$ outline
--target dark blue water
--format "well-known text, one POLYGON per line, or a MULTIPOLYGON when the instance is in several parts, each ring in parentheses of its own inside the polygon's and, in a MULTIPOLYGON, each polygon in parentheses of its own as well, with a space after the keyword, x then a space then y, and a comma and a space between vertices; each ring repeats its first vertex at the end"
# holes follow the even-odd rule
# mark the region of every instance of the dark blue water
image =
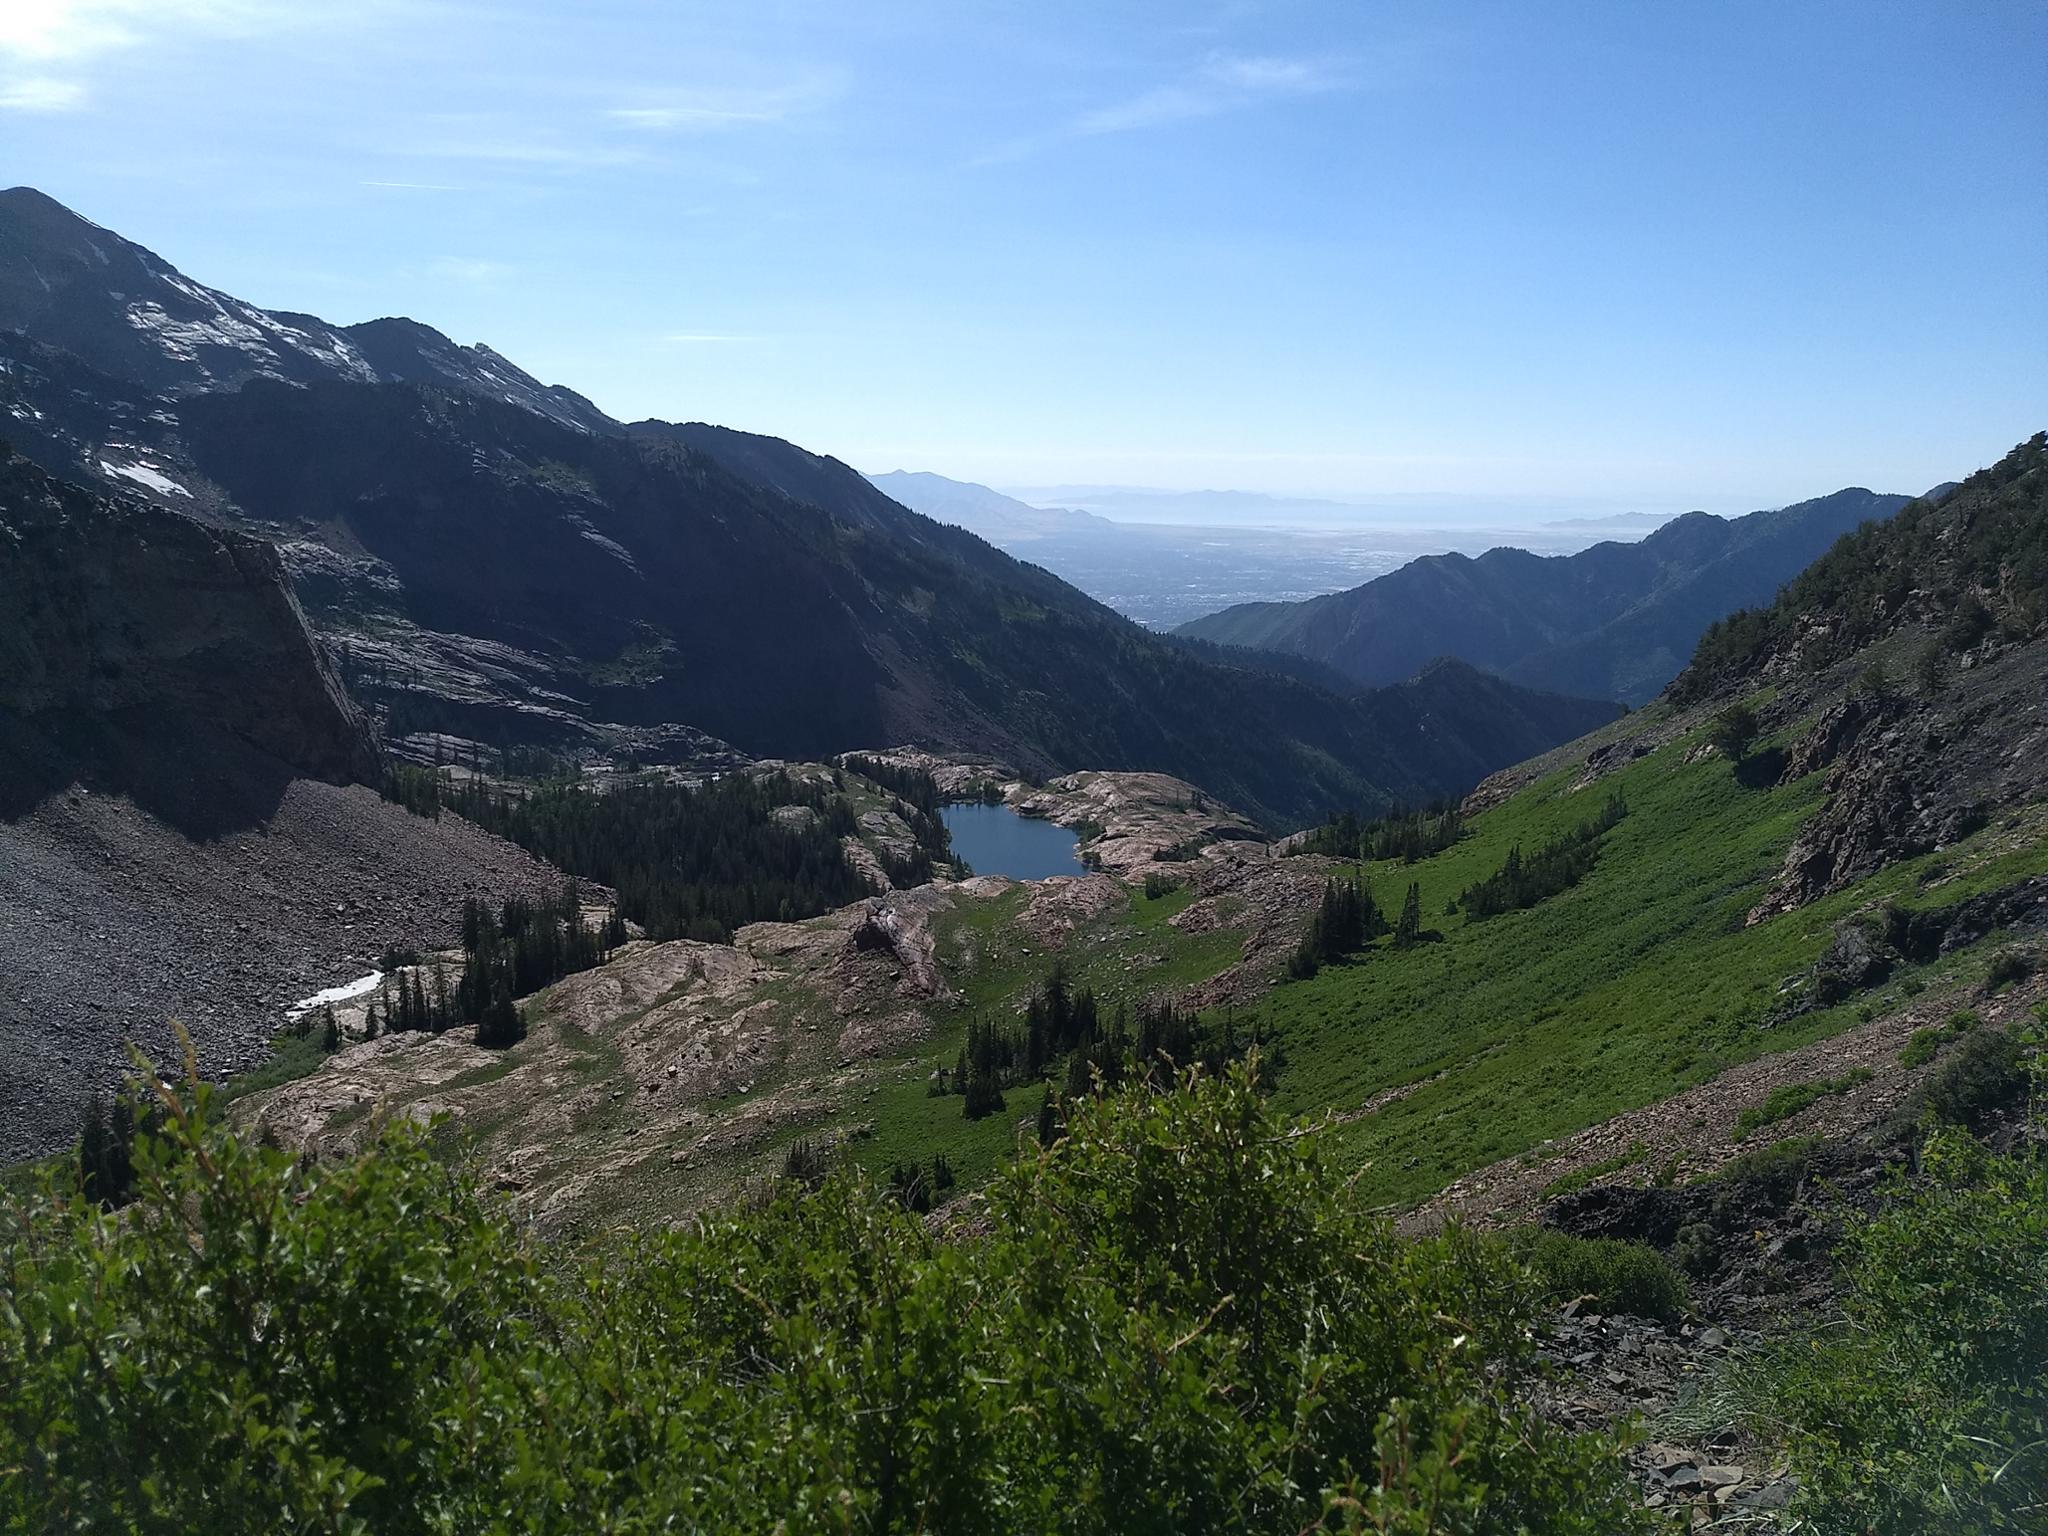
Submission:
POLYGON ((1021 816, 1004 805, 956 804, 943 806, 940 813, 949 831, 954 851, 969 864, 976 874, 1003 875, 1018 879, 1036 879, 1054 875, 1077 875, 1084 872, 1077 853, 1078 837, 1074 831, 1045 820, 1021 816))

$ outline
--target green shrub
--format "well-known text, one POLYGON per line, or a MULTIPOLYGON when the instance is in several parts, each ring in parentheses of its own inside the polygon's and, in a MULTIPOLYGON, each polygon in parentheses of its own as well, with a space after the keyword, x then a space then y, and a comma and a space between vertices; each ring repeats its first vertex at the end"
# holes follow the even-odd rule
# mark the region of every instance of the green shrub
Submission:
POLYGON ((2025 1092, 2027 1081, 2019 1042, 2004 1030, 1985 1030, 1972 1033, 1939 1065, 1905 1107, 1910 1114, 1930 1113, 1940 1122, 1974 1128, 1982 1127, 1997 1113, 2017 1103, 2025 1092))
POLYGON ((54 1173, 0 1223, 0 1529, 143 1533, 765 1530, 1149 1532, 1196 1530, 1605 1533, 1645 1529, 1611 1443, 1561 1432, 1528 1406, 1538 1296, 1502 1245, 1458 1231, 1409 1243, 1364 1208, 1321 1139, 1274 1119, 1248 1070, 1078 1105, 1054 1148, 1023 1150, 988 1192, 984 1235, 935 1239, 898 1195, 842 1167, 813 1190, 793 1180, 686 1229, 610 1242, 580 1267, 543 1252, 500 1205, 433 1160, 421 1132, 395 1128, 354 1161, 314 1164, 201 1125, 204 1088, 137 1146, 138 1200, 116 1219, 56 1185, 54 1173))
POLYGON ((1681 1272, 1696 1279, 1708 1276, 1719 1266, 1719 1239, 1713 1227, 1708 1223, 1692 1222, 1679 1227, 1670 1253, 1672 1262, 1681 1272))
POLYGON ((1791 1117, 1824 1098, 1843 1094, 1870 1080, 1873 1074, 1869 1069, 1859 1067, 1837 1077, 1778 1085, 1771 1089, 1761 1104, 1744 1109, 1738 1117, 1737 1136, 1746 1136, 1757 1129, 1791 1117))
POLYGON ((2035 968, 2033 956, 2025 950, 2008 948, 1995 957, 1988 968, 1983 986, 1986 993, 1994 993, 2006 986, 2030 976, 2035 968))
POLYGON ((1633 1165, 1649 1153, 1646 1144, 1639 1140, 1634 1142, 1624 1151, 1563 1175, 1547 1184, 1540 1193, 1539 1198, 1548 1200, 1586 1188, 1598 1180, 1633 1165))
POLYGON ((1960 1038, 1981 1023, 1981 1017, 1974 1010, 1962 1009, 1953 1013, 1943 1025, 1923 1027, 1914 1031, 1900 1054, 1901 1066, 1916 1067, 1933 1060, 1943 1045, 1960 1038))
POLYGON ((1730 760, 1739 763, 1745 758, 1761 729, 1758 717, 1747 704, 1737 703, 1726 707, 1713 718, 1708 735, 1709 741, 1730 760))
POLYGON ((1822 1141, 1817 1135, 1782 1140, 1744 1152, 1698 1183, 1712 1191, 1712 1210, 1717 1219, 1758 1206, 1781 1209, 1791 1204, 1805 1178, 1822 1141))
POLYGON ((1933 1134, 1924 1152, 1922 1184, 1896 1188, 1889 1209, 1845 1234, 1845 1296, 1834 1324, 1775 1350, 1766 1363, 1774 1387, 1766 1429, 1791 1427, 1790 1448, 1801 1490, 1795 1512, 1820 1536, 2037 1531, 2048 1500, 2048 1163, 2037 1157, 1994 1158, 1957 1130, 1933 1134))
POLYGON ((1585 1238, 1546 1228, 1529 1228, 1516 1235, 1511 1244, 1519 1257, 1528 1265, 1546 1294, 1561 1302, 1583 1297, 1594 1311, 1667 1319, 1683 1314, 1689 1300, 1684 1278, 1659 1253, 1646 1245, 1608 1238, 1585 1238))

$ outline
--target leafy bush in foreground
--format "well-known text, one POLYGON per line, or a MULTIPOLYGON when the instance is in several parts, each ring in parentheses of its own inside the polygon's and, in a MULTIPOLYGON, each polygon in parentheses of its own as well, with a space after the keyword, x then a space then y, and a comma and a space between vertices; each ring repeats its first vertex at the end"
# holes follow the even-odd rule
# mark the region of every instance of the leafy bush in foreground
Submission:
POLYGON ((1609 1446, 1550 1428, 1514 1398, 1530 1367, 1528 1277, 1499 1246, 1458 1232, 1412 1245, 1357 1207, 1316 1138, 1271 1117, 1246 1069, 1223 1078, 1075 1106, 1068 1136, 1007 1169, 987 1196, 987 1236, 937 1240, 893 1195, 845 1172, 683 1231, 634 1238, 574 1275, 546 1265, 502 1209, 431 1158, 418 1132, 395 1132, 350 1163, 313 1165, 202 1125, 203 1088, 137 1145, 138 1200, 119 1218, 50 1184, 0 1224, 0 1528, 126 1532, 633 1532, 667 1530, 1616 1532, 1640 1528, 1609 1446))
POLYGON ((1816 1532, 1885 1536, 1924 1532, 1983 1533, 2039 1530, 2048 1499, 2048 1165, 2038 1157, 1993 1157, 1958 1129, 1934 1131, 1924 1151, 1923 1180, 1846 1237, 1846 1297, 1836 1326, 1782 1348, 1775 1358, 1774 1424, 1791 1425, 1794 1465, 1802 1480, 1800 1513, 1816 1532))

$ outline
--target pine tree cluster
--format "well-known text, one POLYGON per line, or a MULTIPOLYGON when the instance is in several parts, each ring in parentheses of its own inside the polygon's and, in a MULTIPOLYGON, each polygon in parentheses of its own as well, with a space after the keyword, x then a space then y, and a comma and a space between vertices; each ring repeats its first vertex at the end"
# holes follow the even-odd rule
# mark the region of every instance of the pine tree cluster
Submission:
POLYGON ((927 815, 937 816, 942 799, 936 780, 929 772, 862 754, 848 754, 840 760, 844 768, 865 778, 927 815))
MULTIPOLYGON (((953 1068, 934 1074, 933 1095, 960 1094, 967 1119, 978 1119, 1006 1108, 1003 1091, 1049 1080, 1054 1084, 1041 1111, 1040 1136, 1055 1137, 1065 1117, 1061 1106, 1134 1082, 1172 1083, 1176 1074, 1191 1067, 1217 1074, 1259 1041, 1239 1038, 1231 1013, 1211 1024, 1167 998, 1148 998, 1138 1005, 1134 1018, 1121 1003, 1106 1023, 1092 989, 1074 987, 1063 964, 1057 962, 1027 1002, 1022 1020, 1010 1026, 978 1018, 969 1021, 966 1041, 953 1068)), ((1262 1076, 1270 1081, 1278 1064, 1270 1051, 1262 1076)))
POLYGON ((1455 844, 1464 833, 1463 819, 1456 801, 1443 801, 1410 811, 1395 812, 1368 820, 1351 811, 1333 814, 1327 822, 1302 834, 1292 848, 1292 852, 1363 861, 1400 859, 1409 864, 1443 851, 1455 844))
POLYGON ((1628 807, 1619 792, 1610 794, 1597 815, 1543 845, 1525 859, 1519 845, 1512 847, 1500 870, 1462 892, 1455 905, 1476 921, 1531 906, 1580 882, 1596 863, 1600 836, 1624 818, 1628 807))
POLYGON ((1362 875, 1332 878, 1326 882, 1320 907, 1289 963, 1289 975, 1298 980, 1313 977, 1324 964, 1335 963, 1359 951, 1390 929, 1362 875))
POLYGON ((859 830, 849 803, 829 788, 778 774, 736 774, 699 787, 663 781, 616 785, 602 792, 569 782, 546 783, 517 793, 477 780, 441 784, 441 804, 564 869, 615 889, 620 910, 658 940, 685 938, 726 943, 737 928, 756 921, 795 921, 843 906, 867 894, 867 883, 846 861, 840 841, 859 830), (776 809, 802 806, 814 813, 801 821, 774 816, 776 809))
POLYGON ((953 860, 949 832, 941 816, 942 797, 935 777, 926 771, 891 763, 862 754, 849 754, 841 760, 845 770, 866 778, 895 797, 894 811, 911 830, 917 846, 909 856, 900 859, 884 852, 880 861, 892 884, 902 889, 930 882, 935 863, 953 860))
POLYGON ((943 1153, 934 1155, 929 1165, 906 1161, 897 1163, 889 1175, 889 1187, 907 1210, 921 1215, 930 1211, 955 1185, 957 1176, 943 1153))
MULTIPOLYGON (((456 1027, 472 1029, 477 1045, 496 1049, 518 1043, 525 1030, 515 1001, 565 976, 600 965, 627 937, 624 921, 616 909, 595 929, 583 920, 580 898, 573 880, 553 902, 538 903, 516 897, 494 912, 487 902, 466 897, 462 914, 463 966, 452 987, 441 963, 397 969, 394 983, 388 980, 366 1013, 366 1035, 411 1032, 441 1033, 456 1027)), ((329 1010, 326 1030, 339 1038, 329 1010)))

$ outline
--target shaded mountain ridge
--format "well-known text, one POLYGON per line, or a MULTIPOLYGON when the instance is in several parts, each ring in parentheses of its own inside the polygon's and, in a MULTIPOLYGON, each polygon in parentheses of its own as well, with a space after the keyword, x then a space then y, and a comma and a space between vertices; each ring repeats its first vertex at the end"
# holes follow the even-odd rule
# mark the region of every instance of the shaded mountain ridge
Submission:
POLYGON ((1243 604, 1183 625, 1180 634, 1314 657, 1369 685, 1395 681, 1435 655, 1453 655, 1531 687, 1644 704, 1678 672, 1707 624, 1739 608, 1764 601, 1844 532, 1895 513, 1909 498, 1853 488, 1791 506, 1731 520, 1696 511, 1665 524, 1636 543, 1603 542, 1572 556, 1540 556, 1504 546, 1474 558, 1455 553, 1425 557, 1354 589, 1297 602, 1243 604))
POLYGON ((58 481, 0 448, 0 1161, 51 1150, 77 1134, 80 1097, 120 1080, 131 1040, 166 1066, 178 1059, 171 1019, 189 1028, 201 1069, 211 1075, 259 1064, 289 1002, 368 971, 384 948, 450 940, 465 894, 555 894, 561 878, 518 849, 453 818, 425 820, 382 800, 372 787, 381 767, 368 725, 318 651, 271 543, 125 498, 113 499, 58 481))
POLYGON ((276 540, 317 629, 393 737, 436 730, 487 742, 601 748, 626 734, 686 722, 759 756, 811 757, 892 740, 999 755, 1036 774, 1086 766, 1175 772, 1275 825, 1313 819, 1329 806, 1430 797, 1600 722, 1611 708, 1527 693, 1493 679, 1444 670, 1382 695, 1346 696, 1243 656, 1203 651, 1147 633, 1043 570, 903 508, 846 465, 768 437, 704 425, 588 419, 487 351, 460 348, 410 321, 341 328, 242 306, 33 192, 0 193, 0 321, 26 333, 0 339, 0 403, 44 462, 276 540))

